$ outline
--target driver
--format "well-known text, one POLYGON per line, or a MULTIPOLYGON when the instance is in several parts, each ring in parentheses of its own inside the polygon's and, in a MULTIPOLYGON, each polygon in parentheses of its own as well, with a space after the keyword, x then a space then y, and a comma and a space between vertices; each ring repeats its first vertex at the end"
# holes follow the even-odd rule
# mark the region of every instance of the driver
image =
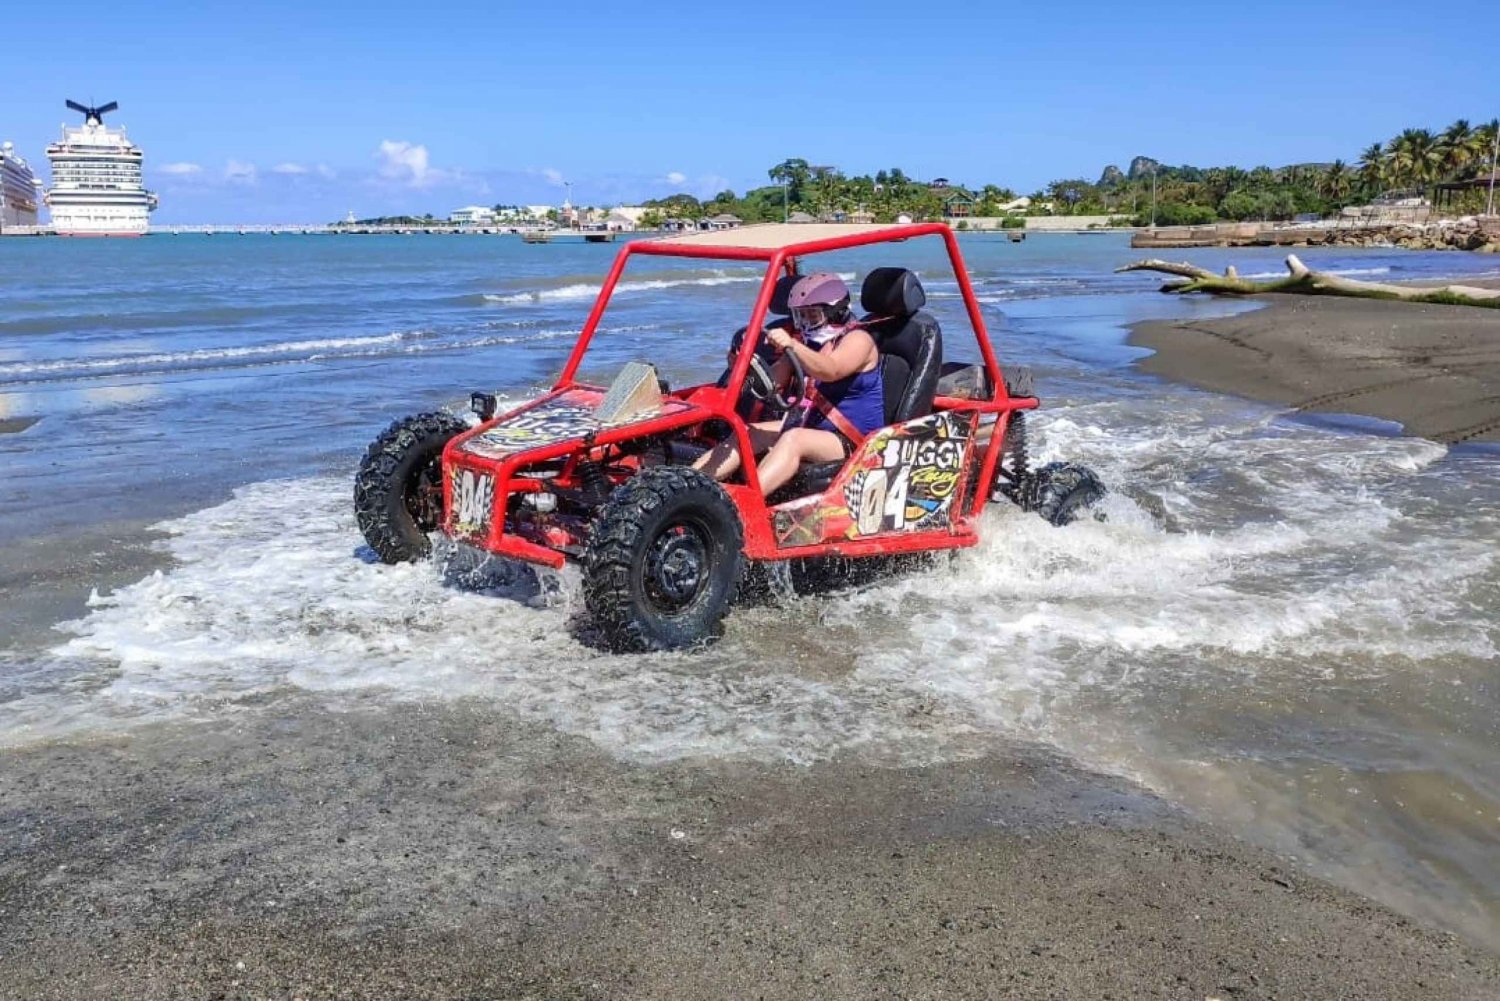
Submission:
MULTIPOLYGON (((856 323, 850 310, 850 292, 836 274, 821 273, 804 276, 794 285, 788 299, 798 337, 779 327, 768 332, 769 342, 798 361, 807 377, 803 392, 808 405, 797 422, 795 409, 786 419, 750 424, 749 435, 756 454, 766 453, 758 468, 762 492, 769 495, 792 478, 801 463, 839 461, 847 457, 864 437, 884 424, 884 395, 878 351, 871 335, 856 323)), ((722 481, 736 471, 740 464, 736 441, 728 439, 700 457, 693 465, 722 481)))

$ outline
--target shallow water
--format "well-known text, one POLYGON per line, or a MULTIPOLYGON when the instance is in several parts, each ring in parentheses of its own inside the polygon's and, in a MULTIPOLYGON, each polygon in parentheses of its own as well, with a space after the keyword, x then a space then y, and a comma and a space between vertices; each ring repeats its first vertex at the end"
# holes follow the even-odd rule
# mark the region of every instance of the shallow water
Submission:
MULTIPOLYGON (((68 533, 73 526, 145 514, 162 517, 173 568, 99 598, 49 644, 0 648, 0 743, 114 732, 146 719, 213 718, 271 705, 288 690, 386 692, 394 700, 485 696, 633 759, 754 756, 813 763, 839 753, 891 764, 981 754, 1018 736, 1054 745, 1089 766, 1126 775, 1404 910, 1500 944, 1500 760, 1495 669, 1500 638, 1500 469, 1491 450, 1445 448, 1365 422, 1291 419, 1260 405, 1159 382, 1134 371, 1121 324, 1150 317, 1221 314, 1230 305, 1157 296, 1153 278, 1109 272, 1137 255, 1114 235, 962 241, 1002 360, 1034 367, 1045 406, 1033 423, 1036 458, 1087 461, 1114 487, 1102 520, 1057 530, 1007 507, 990 510, 983 545, 929 571, 848 594, 736 610, 724 642, 702 654, 617 658, 589 650, 570 632, 577 588, 454 552, 417 567, 366 563, 348 508, 349 476, 362 445, 390 418, 490 389, 521 399, 559 369, 614 249, 477 238, 183 237, 124 242, 0 241, 0 418, 41 416, 27 432, 0 436, 0 538, 68 533)), ((631 268, 587 367, 603 375, 632 357, 655 361, 676 382, 711 377, 756 285, 752 269, 652 262, 631 268)), ((954 358, 964 356, 967 327, 940 257, 918 245, 840 255, 830 265, 849 276, 889 262, 920 269, 954 358)), ((1306 251, 1313 266, 1407 278, 1497 270, 1493 259, 1452 254, 1306 251)), ((1249 273, 1280 267, 1274 251, 1197 250, 1192 259, 1249 273)))

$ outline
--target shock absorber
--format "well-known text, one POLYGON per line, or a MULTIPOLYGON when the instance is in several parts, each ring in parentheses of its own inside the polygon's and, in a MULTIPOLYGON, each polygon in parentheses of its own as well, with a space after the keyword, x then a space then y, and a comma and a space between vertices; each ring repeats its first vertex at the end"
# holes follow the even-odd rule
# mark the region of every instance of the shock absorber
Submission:
POLYGON ((592 507, 603 504, 612 489, 602 466, 591 458, 594 448, 594 432, 589 432, 583 439, 581 456, 576 465, 576 471, 580 482, 583 500, 592 507))
POLYGON ((992 490, 1023 507, 1027 506, 1029 498, 1030 477, 1027 435, 1024 410, 1011 411, 1006 429, 1001 460, 997 465, 995 482, 992 490), (1009 459, 1009 469, 1005 468, 1005 461, 1009 459))

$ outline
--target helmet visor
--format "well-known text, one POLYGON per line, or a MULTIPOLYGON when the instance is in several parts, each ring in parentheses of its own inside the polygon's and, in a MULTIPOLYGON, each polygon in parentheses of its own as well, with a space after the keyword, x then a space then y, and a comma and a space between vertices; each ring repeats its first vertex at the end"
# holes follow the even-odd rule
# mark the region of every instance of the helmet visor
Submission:
POLYGON ((792 316, 794 324, 799 331, 804 333, 819 328, 827 323, 827 312, 823 306, 819 305, 793 307, 792 316))

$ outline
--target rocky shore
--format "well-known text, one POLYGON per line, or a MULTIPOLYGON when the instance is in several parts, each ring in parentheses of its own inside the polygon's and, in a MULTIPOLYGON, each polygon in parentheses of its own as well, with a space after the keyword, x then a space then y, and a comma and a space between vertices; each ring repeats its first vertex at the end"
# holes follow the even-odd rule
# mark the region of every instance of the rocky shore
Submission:
POLYGON ((1317 247, 1322 246, 1377 247, 1397 247, 1416 250, 1460 250, 1500 254, 1500 217, 1465 217, 1426 223, 1378 222, 1355 225, 1321 224, 1278 226, 1254 223, 1188 227, 1168 227, 1137 232, 1132 240, 1131 247, 1161 249, 1206 246, 1240 247, 1249 246, 1317 247))

